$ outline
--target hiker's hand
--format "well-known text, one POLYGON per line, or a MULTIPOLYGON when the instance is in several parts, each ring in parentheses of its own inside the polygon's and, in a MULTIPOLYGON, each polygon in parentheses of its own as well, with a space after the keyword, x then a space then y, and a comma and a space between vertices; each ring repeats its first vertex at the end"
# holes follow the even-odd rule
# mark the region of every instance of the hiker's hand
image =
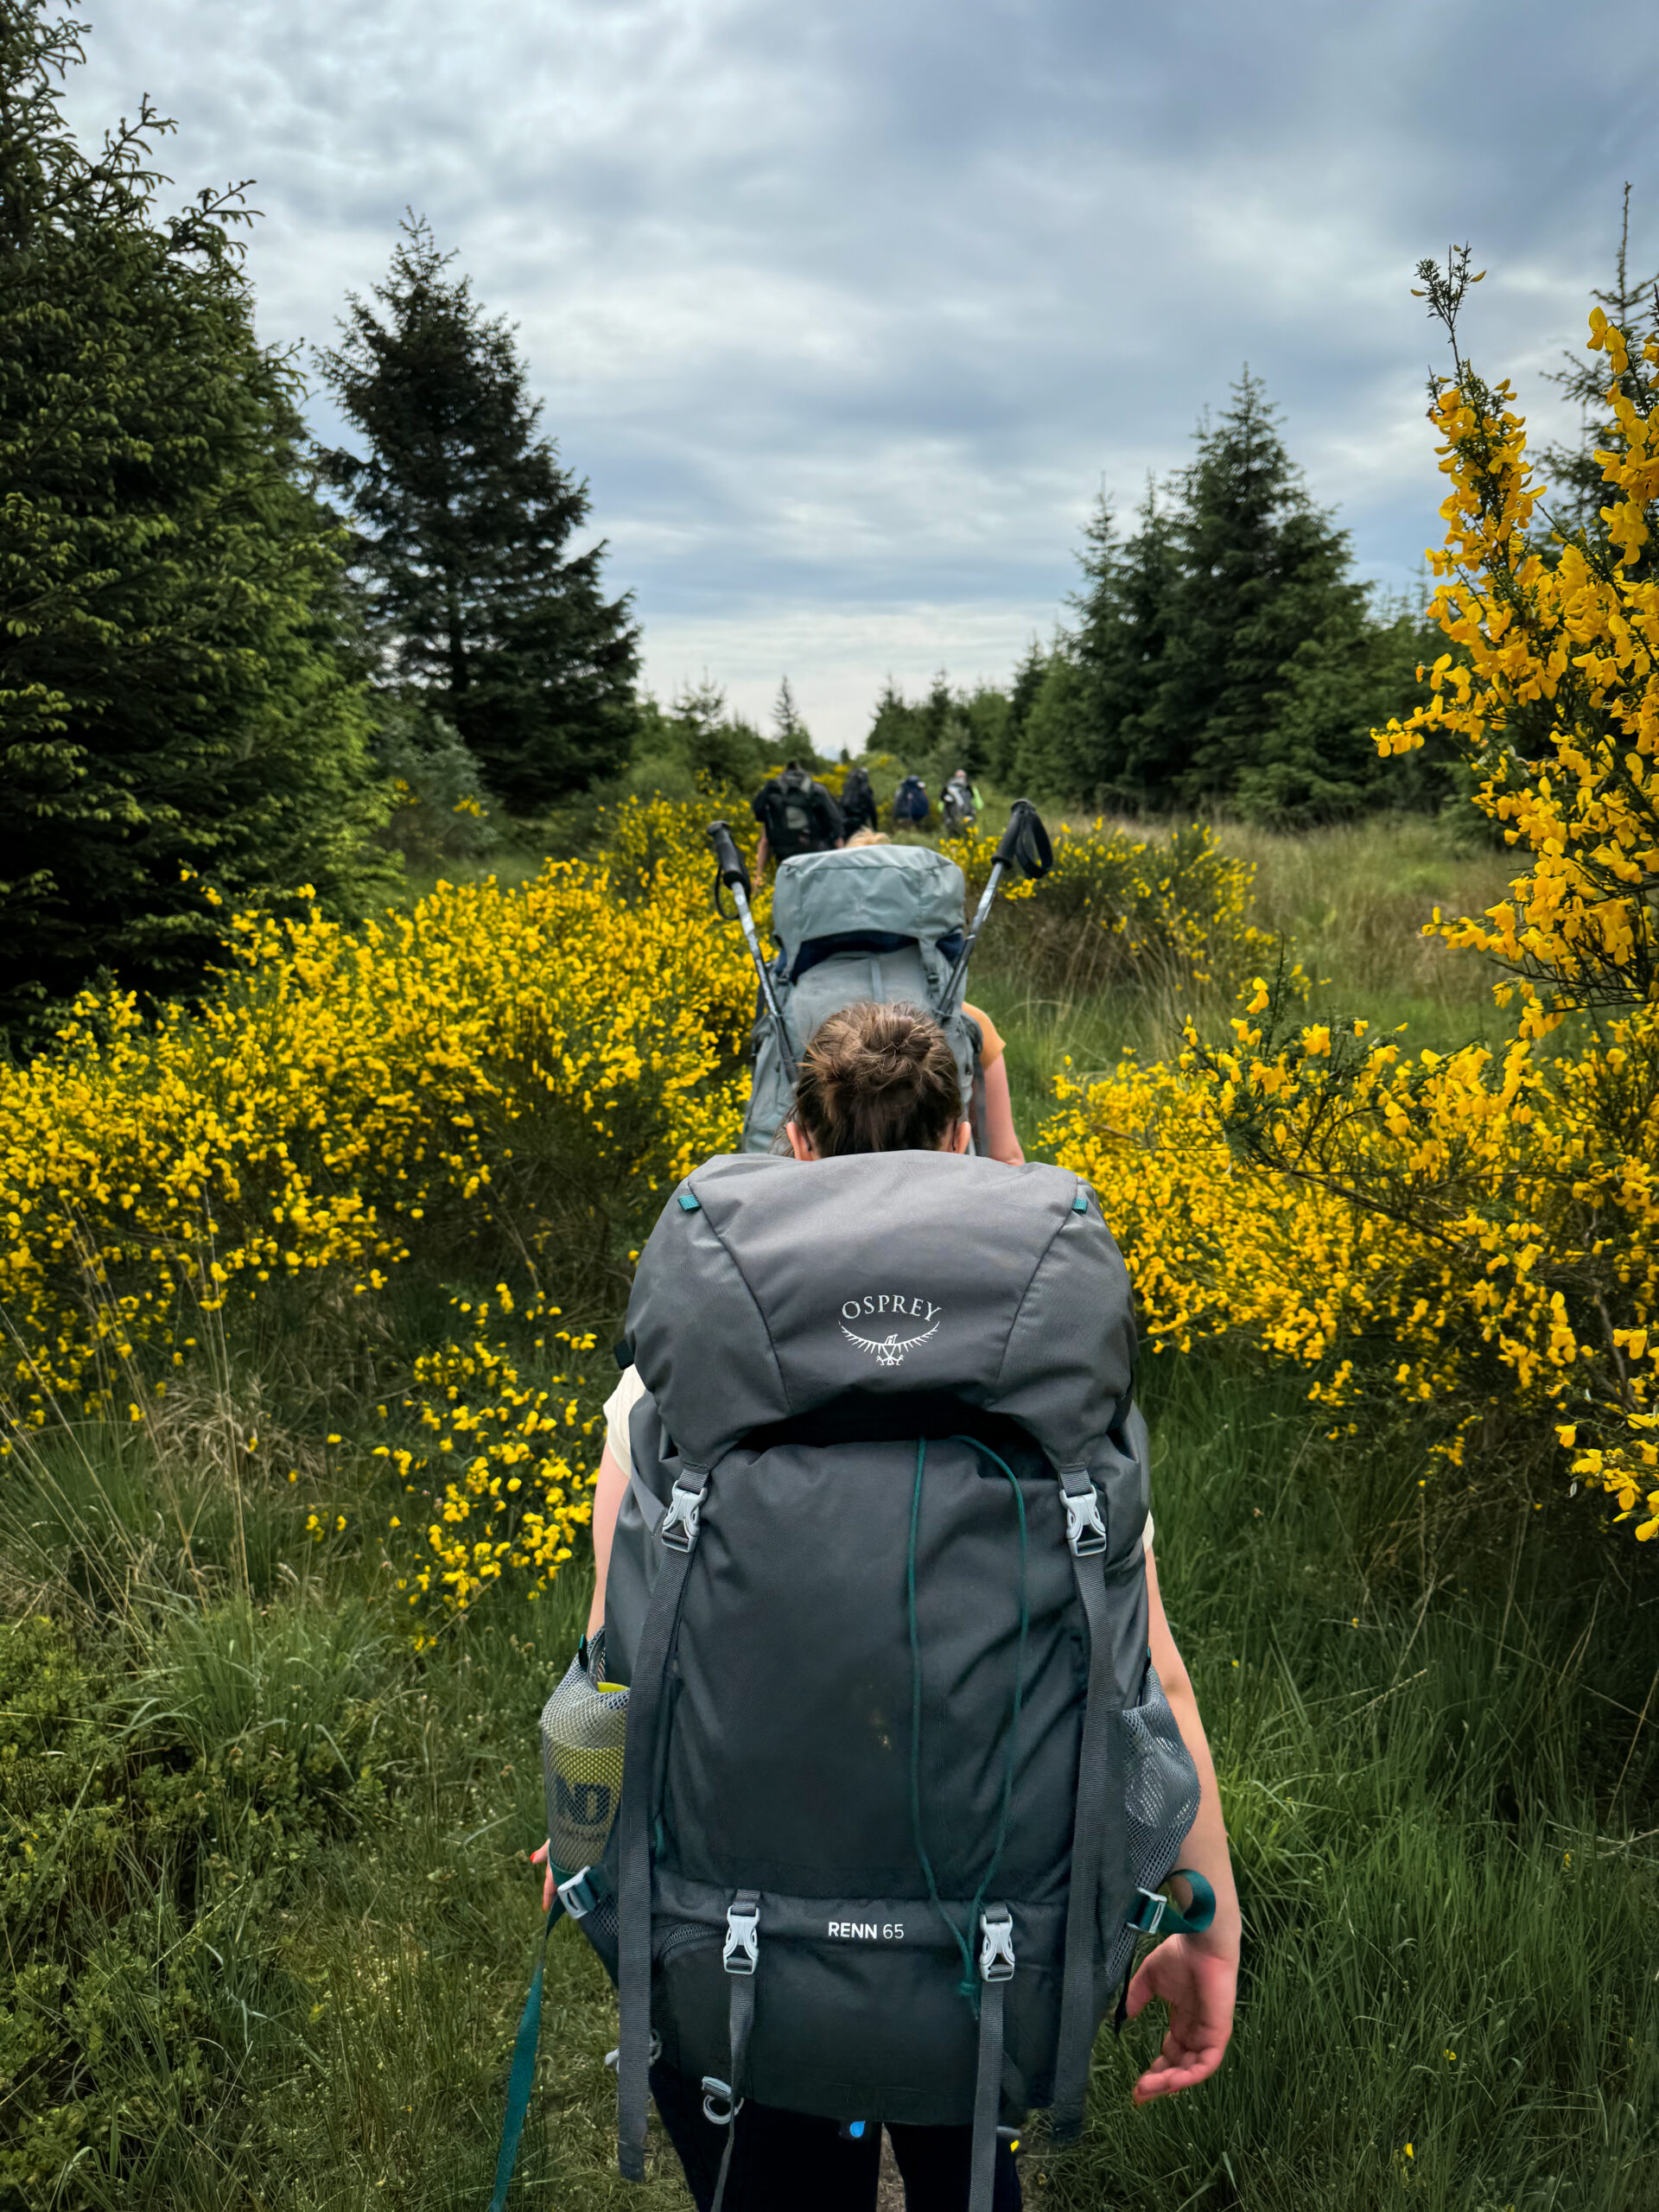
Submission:
POLYGON ((531 1865, 542 1865, 545 1870, 542 1901, 542 1908, 544 1913, 551 1909, 556 1888, 555 1872, 550 1862, 550 1838, 531 1854, 531 1865))
POLYGON ((1236 1948, 1217 1948, 1201 1938, 1178 1935, 1166 1939, 1150 1953, 1129 1985, 1127 2008, 1129 2018, 1137 2017, 1151 1999, 1160 1999, 1168 2006, 1169 2022, 1158 2057, 1135 2083, 1132 2097, 1138 2105, 1189 2088, 1209 2077, 1218 2068, 1231 2033, 1237 1976, 1236 1948))

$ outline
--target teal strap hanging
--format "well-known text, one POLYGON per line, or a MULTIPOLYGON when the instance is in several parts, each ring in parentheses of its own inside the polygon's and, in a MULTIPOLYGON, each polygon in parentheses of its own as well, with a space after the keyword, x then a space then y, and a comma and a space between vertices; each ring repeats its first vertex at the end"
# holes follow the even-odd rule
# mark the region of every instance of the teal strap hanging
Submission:
POLYGON ((611 1883, 600 1866, 585 1868, 558 1884, 535 1946, 533 1972, 515 2038, 504 2120, 490 2212, 504 2212, 532 2089, 538 2045, 547 1945, 554 1928, 562 1917, 582 1918, 612 1895, 611 1883))
POLYGON ((533 2085, 540 2028, 546 1948, 553 1929, 566 1910, 563 1898, 556 1892, 536 1946, 534 1969, 515 2039, 503 2128, 489 2212, 504 2212, 533 2085))
POLYGON ((1184 1913, 1160 1891, 1138 1890, 1136 1908, 1127 1918, 1126 1924, 1144 1935, 1202 1934, 1209 1929, 1214 1919, 1217 1902, 1212 1886, 1202 1874, 1192 1869, 1176 1869, 1166 1879, 1185 1881, 1189 1886, 1192 1902, 1184 1913))

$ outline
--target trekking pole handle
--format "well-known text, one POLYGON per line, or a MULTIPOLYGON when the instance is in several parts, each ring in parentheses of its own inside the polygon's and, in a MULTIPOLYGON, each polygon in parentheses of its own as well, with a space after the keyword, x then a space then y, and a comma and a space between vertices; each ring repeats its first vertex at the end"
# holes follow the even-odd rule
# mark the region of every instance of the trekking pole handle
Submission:
POLYGON ((712 822, 707 826, 706 836, 715 858, 721 880, 728 887, 741 887, 747 896, 750 887, 750 879, 727 822, 721 819, 712 822))

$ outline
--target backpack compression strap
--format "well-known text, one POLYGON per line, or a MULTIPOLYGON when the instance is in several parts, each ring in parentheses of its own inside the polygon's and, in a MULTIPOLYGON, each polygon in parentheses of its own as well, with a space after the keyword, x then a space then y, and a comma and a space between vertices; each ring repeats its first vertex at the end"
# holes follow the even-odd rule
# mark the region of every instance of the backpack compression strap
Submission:
MULTIPOLYGON (((1105 1560, 1107 1536, 1096 1489, 1085 1469, 1059 1470, 1078 1595, 1089 1636, 1089 1662, 1072 1846, 1052 2126, 1054 2143, 1063 2145, 1080 2136, 1096 2027, 1094 1967, 1096 1942, 1096 1905, 1102 1867, 1128 1865, 1127 1807, 1122 1789, 1109 1788, 1109 1732, 1111 1715, 1121 1705, 1111 1668, 1111 1637, 1106 1615, 1105 1560)), ((1131 1566, 1140 1566, 1138 1539, 1131 1566)))
POLYGON ((624 1784, 619 1815, 619 2006, 618 2116, 619 2169, 625 2179, 644 2180, 651 2054, 652 1827, 657 1789, 658 1722, 664 1679, 709 1471, 686 1463, 658 1532, 665 1554, 646 1615, 633 1668, 625 1751, 624 1784))
POLYGON ((987 1906, 980 1916, 981 1945, 977 1968, 981 1982, 976 2091, 972 2121, 969 2212, 993 2212, 995 2162, 1001 2101, 1004 2040, 1004 1992, 1015 1970, 1011 1916, 1005 1904, 987 1906))

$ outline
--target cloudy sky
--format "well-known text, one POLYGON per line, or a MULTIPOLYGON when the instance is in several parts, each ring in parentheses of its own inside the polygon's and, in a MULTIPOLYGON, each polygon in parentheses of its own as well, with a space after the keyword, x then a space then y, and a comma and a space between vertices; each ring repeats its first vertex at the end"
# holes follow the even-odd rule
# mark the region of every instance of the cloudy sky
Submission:
POLYGON ((1466 334, 1483 366, 1510 371, 1537 420, 1551 405, 1540 373, 1582 334, 1586 289, 1610 269, 1623 181, 1635 184, 1634 251, 1644 269, 1659 264, 1659 181, 1653 160, 1659 10, 1645 0, 87 0, 90 60, 70 95, 76 124, 93 131, 147 92, 180 124, 164 158, 180 188, 249 175, 263 216, 250 252, 267 339, 327 342, 343 297, 383 273, 404 207, 426 213, 491 307, 513 317, 566 462, 588 479, 613 585, 635 590, 652 683, 664 696, 705 670, 762 716, 785 671, 820 742, 858 742, 884 675, 917 688, 942 664, 959 680, 1001 676, 1071 588, 1079 524, 1101 486, 1125 502, 1185 454, 1193 423, 1248 363, 1266 382, 1317 497, 1338 507, 1367 574, 1403 585, 1437 531, 1438 480, 1421 408, 1435 338, 1409 291, 1415 259, 1467 237, 1491 272, 1471 302, 1466 334))

